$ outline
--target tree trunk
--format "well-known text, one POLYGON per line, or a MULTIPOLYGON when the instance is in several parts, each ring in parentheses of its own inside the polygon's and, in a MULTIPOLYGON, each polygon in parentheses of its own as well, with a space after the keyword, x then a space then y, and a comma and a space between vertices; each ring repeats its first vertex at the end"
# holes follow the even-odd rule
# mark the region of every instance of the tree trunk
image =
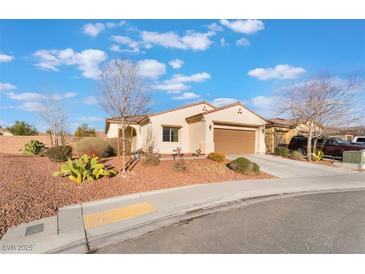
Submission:
POLYGON ((307 160, 310 161, 311 161, 311 157, 312 159, 311 155, 312 151, 311 150, 312 134, 312 130, 310 128, 309 131, 307 142, 307 160))
POLYGON ((123 158, 122 156, 123 163, 122 161, 123 171, 121 172, 126 173, 126 146, 125 133, 126 129, 127 128, 123 127, 122 134, 122 152, 123 158))
POLYGON ((122 167, 121 164, 121 155, 120 151, 121 153, 120 148, 120 128, 118 128, 117 141, 117 149, 118 165, 118 170, 120 171, 122 167))

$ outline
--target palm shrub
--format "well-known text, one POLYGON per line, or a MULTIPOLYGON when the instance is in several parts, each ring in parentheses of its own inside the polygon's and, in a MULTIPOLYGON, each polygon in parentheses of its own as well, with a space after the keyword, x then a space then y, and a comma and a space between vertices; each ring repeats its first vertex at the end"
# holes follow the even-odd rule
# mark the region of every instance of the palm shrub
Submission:
POLYGON ((53 173, 53 176, 68 176, 70 180, 75 181, 73 182, 80 183, 84 181, 84 180, 93 181, 105 176, 109 177, 117 174, 117 171, 110 169, 106 169, 105 165, 98 162, 98 157, 90 157, 86 154, 84 154, 79 158, 74 160, 68 159, 67 163, 62 164, 59 170, 53 173))
POLYGON ((29 155, 38 155, 44 152, 46 148, 44 143, 40 142, 37 140, 31 140, 29 143, 25 144, 23 151, 24 154, 29 155))
POLYGON ((278 156, 287 157, 289 156, 289 149, 285 147, 276 147, 274 150, 274 154, 278 156))
POLYGON ((67 161, 68 159, 72 157, 72 147, 68 145, 64 145, 66 146, 58 146, 52 147, 48 149, 47 150, 45 154, 46 154, 48 158, 52 161, 61 162, 67 161))
POLYGON ((225 159, 225 155, 221 153, 213 152, 211 153, 209 153, 207 157, 209 159, 213 161, 219 162, 223 162, 225 159))
POLYGON ((227 167, 234 171, 242 174, 251 175, 257 175, 260 171, 260 169, 258 165, 243 157, 240 157, 236 159, 227 164, 227 167))

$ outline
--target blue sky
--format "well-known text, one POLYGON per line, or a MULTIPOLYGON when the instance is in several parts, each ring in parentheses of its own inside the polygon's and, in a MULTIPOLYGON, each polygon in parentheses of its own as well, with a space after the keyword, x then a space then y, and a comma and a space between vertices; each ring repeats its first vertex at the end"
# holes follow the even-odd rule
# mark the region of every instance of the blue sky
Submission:
POLYGON ((365 79, 365 20, 97 20, 0 20, 0 125, 7 126, 18 120, 25 120, 43 131, 45 126, 38 114, 50 99, 55 100, 67 110, 71 131, 84 121, 102 131, 107 114, 97 105, 95 99, 98 94, 98 75, 103 64, 112 59, 130 59, 139 64, 152 98, 151 111, 156 111, 186 104, 199 100, 207 100, 219 105, 238 100, 267 118, 273 117, 273 103, 278 90, 297 81, 302 81, 319 73, 326 72, 338 77, 344 77, 355 74, 365 79))

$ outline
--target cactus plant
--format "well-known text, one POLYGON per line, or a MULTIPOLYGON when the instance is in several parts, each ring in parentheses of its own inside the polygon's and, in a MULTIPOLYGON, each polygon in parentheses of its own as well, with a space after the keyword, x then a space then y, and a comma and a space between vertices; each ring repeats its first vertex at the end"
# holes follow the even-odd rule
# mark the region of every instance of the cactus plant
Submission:
POLYGON ((37 140, 31 140, 29 143, 25 144, 23 151, 24 154, 31 155, 38 155, 45 151, 46 148, 44 143, 40 142, 37 140))
POLYGON ((98 157, 90 157, 86 155, 88 154, 84 154, 79 158, 74 160, 68 159, 68 161, 60 166, 60 170, 54 172, 53 176, 58 176, 60 175, 69 177, 69 179, 77 183, 81 183, 85 180, 92 181, 96 180, 104 176, 112 176, 117 174, 117 171, 111 169, 111 170, 106 169, 104 165, 98 162, 98 157))

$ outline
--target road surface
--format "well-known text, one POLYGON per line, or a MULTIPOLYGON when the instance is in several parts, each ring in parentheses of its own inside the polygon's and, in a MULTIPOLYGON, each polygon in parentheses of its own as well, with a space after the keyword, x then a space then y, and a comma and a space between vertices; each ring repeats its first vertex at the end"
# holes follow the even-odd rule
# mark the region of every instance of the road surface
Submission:
POLYGON ((365 191, 352 191, 348 192, 342 192, 315 194, 300 196, 293 196, 264 201, 199 218, 160 229, 130 240, 106 247, 97 251, 97 253, 365 253, 365 191))

